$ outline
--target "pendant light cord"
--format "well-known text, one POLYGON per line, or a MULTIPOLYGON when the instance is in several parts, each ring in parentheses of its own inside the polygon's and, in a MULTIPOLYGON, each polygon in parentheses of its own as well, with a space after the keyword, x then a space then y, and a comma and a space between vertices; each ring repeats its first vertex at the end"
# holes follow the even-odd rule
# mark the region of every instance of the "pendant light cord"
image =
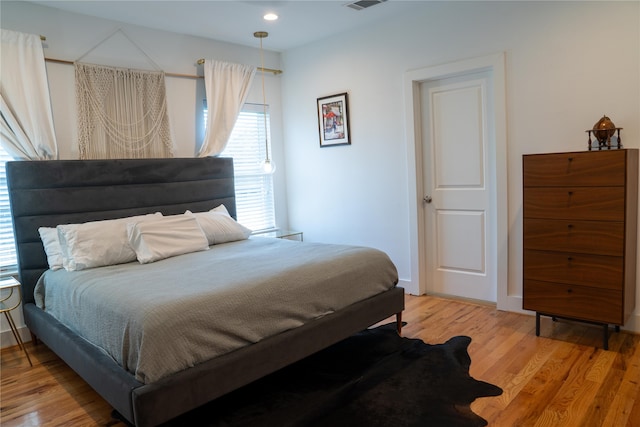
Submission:
MULTIPOLYGON (((265 144, 265 149, 266 161, 268 162, 270 161, 269 154, 268 140, 267 127, 267 108, 266 99, 265 82, 264 71, 262 74, 262 83, 263 105, 264 126, 265 144)), ((262 69, 264 69, 264 61, 263 42, 263 38, 268 35, 265 33, 260 36, 259 35, 260 41, 261 65, 262 69)))

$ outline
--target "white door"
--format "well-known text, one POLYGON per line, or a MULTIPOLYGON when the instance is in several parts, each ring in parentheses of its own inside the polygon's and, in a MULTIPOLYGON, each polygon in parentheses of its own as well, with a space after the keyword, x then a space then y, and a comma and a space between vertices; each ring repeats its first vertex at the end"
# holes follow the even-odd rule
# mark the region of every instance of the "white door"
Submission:
POLYGON ((496 191, 494 167, 495 151, 491 93, 491 70, 455 77, 424 81, 420 84, 423 167, 424 210, 426 253, 426 270, 427 292, 495 302, 497 293, 496 250, 496 214, 495 203, 496 191))

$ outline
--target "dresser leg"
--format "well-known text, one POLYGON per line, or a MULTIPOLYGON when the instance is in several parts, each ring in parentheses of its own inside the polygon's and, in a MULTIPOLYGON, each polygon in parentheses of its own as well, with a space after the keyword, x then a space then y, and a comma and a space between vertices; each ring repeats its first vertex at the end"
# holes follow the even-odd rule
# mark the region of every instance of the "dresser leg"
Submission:
POLYGON ((540 336, 540 313, 536 312, 536 336, 540 336))
POLYGON ((604 324, 603 329, 603 346, 604 350, 608 350, 608 328, 609 330, 608 324, 604 324))

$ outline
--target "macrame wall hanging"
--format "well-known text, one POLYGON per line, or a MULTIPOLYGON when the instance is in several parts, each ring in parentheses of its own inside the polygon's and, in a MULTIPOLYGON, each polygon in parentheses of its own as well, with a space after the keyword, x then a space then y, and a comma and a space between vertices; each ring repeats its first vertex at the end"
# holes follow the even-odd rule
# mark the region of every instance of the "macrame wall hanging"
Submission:
POLYGON ((162 158, 173 157, 173 147, 167 111, 165 80, 165 74, 150 57, 131 40, 122 30, 118 29, 105 38, 74 62, 75 69, 76 99, 78 110, 78 134, 80 155, 80 159, 149 158, 162 158), (84 63, 80 62, 84 57, 118 32, 124 35, 149 61, 157 71, 137 70, 84 63))

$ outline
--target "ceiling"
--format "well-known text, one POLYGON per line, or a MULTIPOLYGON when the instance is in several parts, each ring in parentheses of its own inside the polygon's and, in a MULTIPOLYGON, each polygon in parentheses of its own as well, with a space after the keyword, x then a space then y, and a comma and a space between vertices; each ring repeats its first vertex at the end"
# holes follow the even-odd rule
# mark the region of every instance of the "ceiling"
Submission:
POLYGON ((252 34, 256 31, 269 31, 269 37, 263 41, 265 50, 283 51, 301 46, 341 32, 348 31, 404 13, 421 2, 416 0, 389 0, 361 10, 356 10, 346 5, 357 0, 308 0, 286 1, 258 0, 254 1, 242 0, 175 1, 158 0, 117 1, 91 0, 46 0, 32 2, 39 4, 68 11, 146 27, 256 47, 258 43, 252 34), (261 17, 267 12, 274 12, 279 15, 278 21, 268 22, 261 17))

